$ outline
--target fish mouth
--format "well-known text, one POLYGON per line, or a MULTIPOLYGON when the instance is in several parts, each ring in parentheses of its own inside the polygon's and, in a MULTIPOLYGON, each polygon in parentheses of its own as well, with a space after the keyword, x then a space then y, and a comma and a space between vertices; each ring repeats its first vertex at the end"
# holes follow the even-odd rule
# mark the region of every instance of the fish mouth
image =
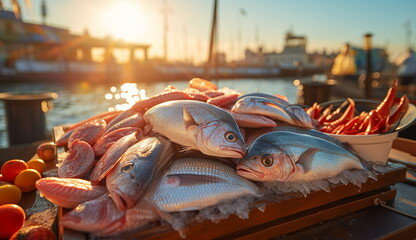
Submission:
POLYGON ((114 203, 116 206, 120 211, 124 211, 133 206, 135 204, 131 201, 130 197, 116 190, 112 193, 110 193, 110 197, 113 199, 114 203))
POLYGON ((221 145, 219 149, 222 151, 226 151, 227 153, 227 157, 236 158, 242 158, 244 157, 246 153, 245 149, 244 149, 233 147, 221 145))
POLYGON ((236 167, 238 175, 251 180, 260 180, 264 178, 265 176, 265 174, 259 171, 257 171, 251 168, 244 165, 237 165, 236 167))

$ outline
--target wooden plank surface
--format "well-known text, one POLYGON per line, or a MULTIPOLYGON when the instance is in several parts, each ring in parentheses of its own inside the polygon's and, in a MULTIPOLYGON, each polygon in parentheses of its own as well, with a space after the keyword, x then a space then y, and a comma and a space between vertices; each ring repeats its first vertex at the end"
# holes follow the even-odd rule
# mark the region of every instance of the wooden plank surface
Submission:
MULTIPOLYGON (((351 184, 345 185, 338 185, 329 192, 321 191, 317 191, 310 194, 306 197, 294 198, 284 201, 276 203, 271 203, 267 205, 265 212, 255 209, 250 213, 249 219, 241 219, 233 215, 217 224, 210 221, 205 221, 201 223, 195 223, 190 225, 187 232, 187 238, 192 239, 210 239, 217 238, 250 228, 257 227, 269 222, 318 207, 344 199, 350 197, 381 189, 385 187, 404 180, 406 169, 402 164, 391 164, 389 170, 377 176, 377 181, 371 179, 365 183, 360 188, 351 184)), ((137 233, 126 235, 127 238, 142 237, 146 237, 146 239, 180 239, 179 234, 168 226, 160 226, 137 233)))
MULTIPOLYGON (((25 211, 26 216, 25 225, 23 226, 33 226, 38 225, 43 226, 49 229, 54 232, 56 236, 59 236, 58 224, 58 220, 57 218, 59 210, 57 206, 40 196, 39 191, 34 191, 22 193, 22 198, 19 204, 25 211)), ((48 174, 47 170, 48 171, 55 171, 56 167, 54 161, 45 161, 46 165, 46 171, 42 175, 44 176, 48 174)), ((35 152, 37 151, 33 151, 31 159, 35 159, 39 158, 35 152)))
POLYGON ((333 204, 329 204, 315 209, 310 210, 289 218, 283 218, 246 230, 230 236, 225 236, 224 239, 239 239, 243 240, 256 239, 268 239, 299 230, 318 223, 354 212, 361 209, 374 205, 374 200, 377 198, 387 201, 393 199, 396 194, 396 189, 386 189, 386 190, 374 193, 374 192, 363 197, 357 196, 333 204))

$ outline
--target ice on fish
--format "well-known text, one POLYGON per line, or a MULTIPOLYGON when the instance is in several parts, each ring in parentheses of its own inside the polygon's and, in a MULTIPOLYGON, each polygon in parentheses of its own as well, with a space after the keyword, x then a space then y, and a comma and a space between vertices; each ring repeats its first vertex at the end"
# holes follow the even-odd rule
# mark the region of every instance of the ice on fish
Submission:
POLYGON ((365 169, 355 169, 351 170, 346 170, 342 172, 336 176, 324 179, 319 179, 312 181, 285 182, 262 182, 262 188, 265 192, 265 195, 269 195, 280 196, 285 194, 294 192, 301 193, 305 197, 314 191, 322 190, 330 193, 332 187, 338 184, 344 184, 342 185, 352 184, 359 187, 369 179, 376 179, 376 175, 373 171, 365 169))

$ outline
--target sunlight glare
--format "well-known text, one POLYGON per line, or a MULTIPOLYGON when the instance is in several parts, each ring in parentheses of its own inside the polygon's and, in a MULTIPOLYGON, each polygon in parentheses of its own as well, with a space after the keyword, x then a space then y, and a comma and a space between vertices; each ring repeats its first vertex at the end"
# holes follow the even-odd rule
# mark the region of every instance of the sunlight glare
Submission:
POLYGON ((108 93, 104 96, 107 100, 111 100, 117 102, 117 104, 113 107, 108 108, 108 111, 116 110, 120 110, 124 111, 131 108, 137 102, 142 100, 147 99, 146 92, 144 89, 139 89, 136 83, 123 83, 119 88, 121 92, 117 92, 117 88, 113 86, 113 87, 109 88, 112 93, 108 93), (125 102, 118 103, 119 101, 117 100, 125 100, 125 102))
POLYGON ((114 39, 121 39, 127 41, 132 41, 137 40, 140 36, 144 34, 146 22, 141 7, 137 1, 132 1, 125 0, 123 1, 117 1, 112 5, 107 8, 103 15, 103 18, 107 26, 108 32, 112 35, 114 39))
POLYGON ((107 93, 105 96, 105 99, 108 100, 112 100, 113 99, 113 95, 111 93, 107 93))

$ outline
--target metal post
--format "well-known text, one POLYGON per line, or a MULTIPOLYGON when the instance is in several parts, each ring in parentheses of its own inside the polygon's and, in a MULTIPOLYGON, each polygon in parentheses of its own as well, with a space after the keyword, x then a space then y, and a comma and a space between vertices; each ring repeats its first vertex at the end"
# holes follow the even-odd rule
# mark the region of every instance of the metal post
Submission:
POLYGON ((214 65, 215 63, 215 59, 213 59, 213 54, 217 54, 215 52, 215 47, 216 41, 215 43, 217 32, 216 26, 217 24, 217 0, 214 0, 214 7, 213 20, 211 29, 210 40, 209 51, 208 60, 206 64, 205 73, 206 78, 210 79, 209 78, 208 75, 209 77, 210 68, 214 60, 214 65))
POLYGON ((366 52, 366 73, 364 94, 366 99, 368 99, 372 98, 372 85, 371 87, 372 79, 372 65, 371 56, 372 44, 371 42, 372 38, 372 34, 370 33, 368 33, 364 35, 364 49, 366 52))
POLYGON ((34 142, 46 139, 47 136, 46 121, 45 113, 49 110, 49 102, 57 97, 57 93, 41 93, 37 94, 25 93, 0 93, 0 100, 4 101, 5 105, 7 126, 9 145, 13 145, 34 142))

